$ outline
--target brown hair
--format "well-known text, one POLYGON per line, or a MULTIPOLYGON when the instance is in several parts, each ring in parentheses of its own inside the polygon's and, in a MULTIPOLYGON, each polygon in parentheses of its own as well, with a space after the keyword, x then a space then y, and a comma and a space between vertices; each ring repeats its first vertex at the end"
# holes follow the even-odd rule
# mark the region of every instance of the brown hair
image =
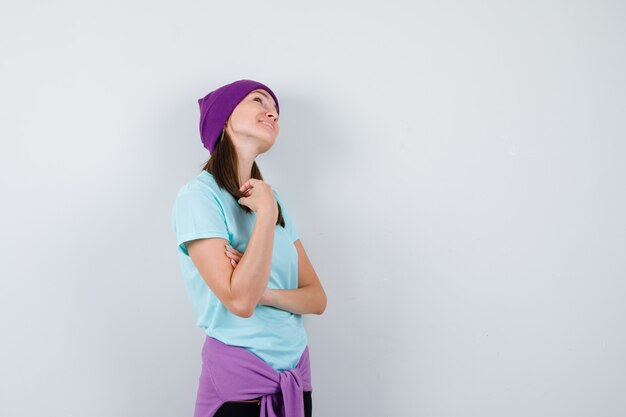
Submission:
MULTIPOLYGON (((225 189, 237 200, 242 197, 247 197, 244 193, 239 190, 240 186, 238 178, 238 160, 236 150, 231 141, 227 132, 223 129, 223 139, 220 139, 215 145, 213 153, 201 169, 212 174, 220 188, 225 189)), ((263 180, 263 176, 254 160, 251 171, 251 178, 263 180)), ((277 201, 278 211, 277 225, 281 225, 284 229, 285 224, 280 205, 277 201)), ((251 209, 243 204, 239 204, 242 210, 251 213, 251 209)))

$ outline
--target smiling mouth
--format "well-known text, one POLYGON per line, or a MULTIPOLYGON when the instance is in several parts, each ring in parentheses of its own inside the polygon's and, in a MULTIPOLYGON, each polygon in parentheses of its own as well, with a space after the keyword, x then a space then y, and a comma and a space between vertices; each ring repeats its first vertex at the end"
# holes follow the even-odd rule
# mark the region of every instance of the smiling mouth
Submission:
POLYGON ((264 125, 273 130, 273 126, 270 124, 266 122, 262 121, 260 123, 264 125))

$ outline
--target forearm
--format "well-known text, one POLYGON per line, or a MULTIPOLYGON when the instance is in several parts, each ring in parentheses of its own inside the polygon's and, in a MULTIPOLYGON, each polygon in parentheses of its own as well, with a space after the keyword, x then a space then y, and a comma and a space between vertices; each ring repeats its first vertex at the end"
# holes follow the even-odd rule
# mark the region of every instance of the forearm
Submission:
POLYGON ((321 314, 325 310, 326 302, 326 297, 322 289, 317 286, 310 285, 302 288, 283 290, 285 289, 271 289, 271 296, 269 300, 262 304, 278 308, 296 314, 321 314))
POLYGON ((231 277, 231 292, 237 303, 243 311, 253 312, 254 308, 267 287, 271 270, 272 254, 274 243, 275 226, 277 213, 270 211, 258 211, 256 215, 256 221, 246 249, 231 277))

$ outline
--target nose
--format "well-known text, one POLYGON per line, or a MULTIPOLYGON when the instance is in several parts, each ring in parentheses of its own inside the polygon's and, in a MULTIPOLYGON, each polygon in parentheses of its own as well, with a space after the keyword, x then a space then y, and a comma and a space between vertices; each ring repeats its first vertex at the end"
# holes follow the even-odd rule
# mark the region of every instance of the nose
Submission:
POLYGON ((278 121, 278 116, 275 111, 271 110, 266 113, 267 116, 272 118, 276 121, 278 121))

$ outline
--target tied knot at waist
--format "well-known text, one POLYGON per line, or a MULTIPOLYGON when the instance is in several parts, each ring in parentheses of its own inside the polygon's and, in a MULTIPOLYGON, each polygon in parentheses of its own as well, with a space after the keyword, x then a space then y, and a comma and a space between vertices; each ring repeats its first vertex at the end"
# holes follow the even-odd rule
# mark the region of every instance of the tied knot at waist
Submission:
MULTIPOLYGON (((305 389, 301 374, 298 368, 279 372, 279 383, 282 394, 283 408, 285 417, 304 417, 304 408, 303 393, 305 389)), ((270 410, 269 404, 273 405, 279 402, 274 399, 278 394, 270 394, 263 396, 260 417, 268 417, 281 416, 276 412, 272 406, 270 410)))

